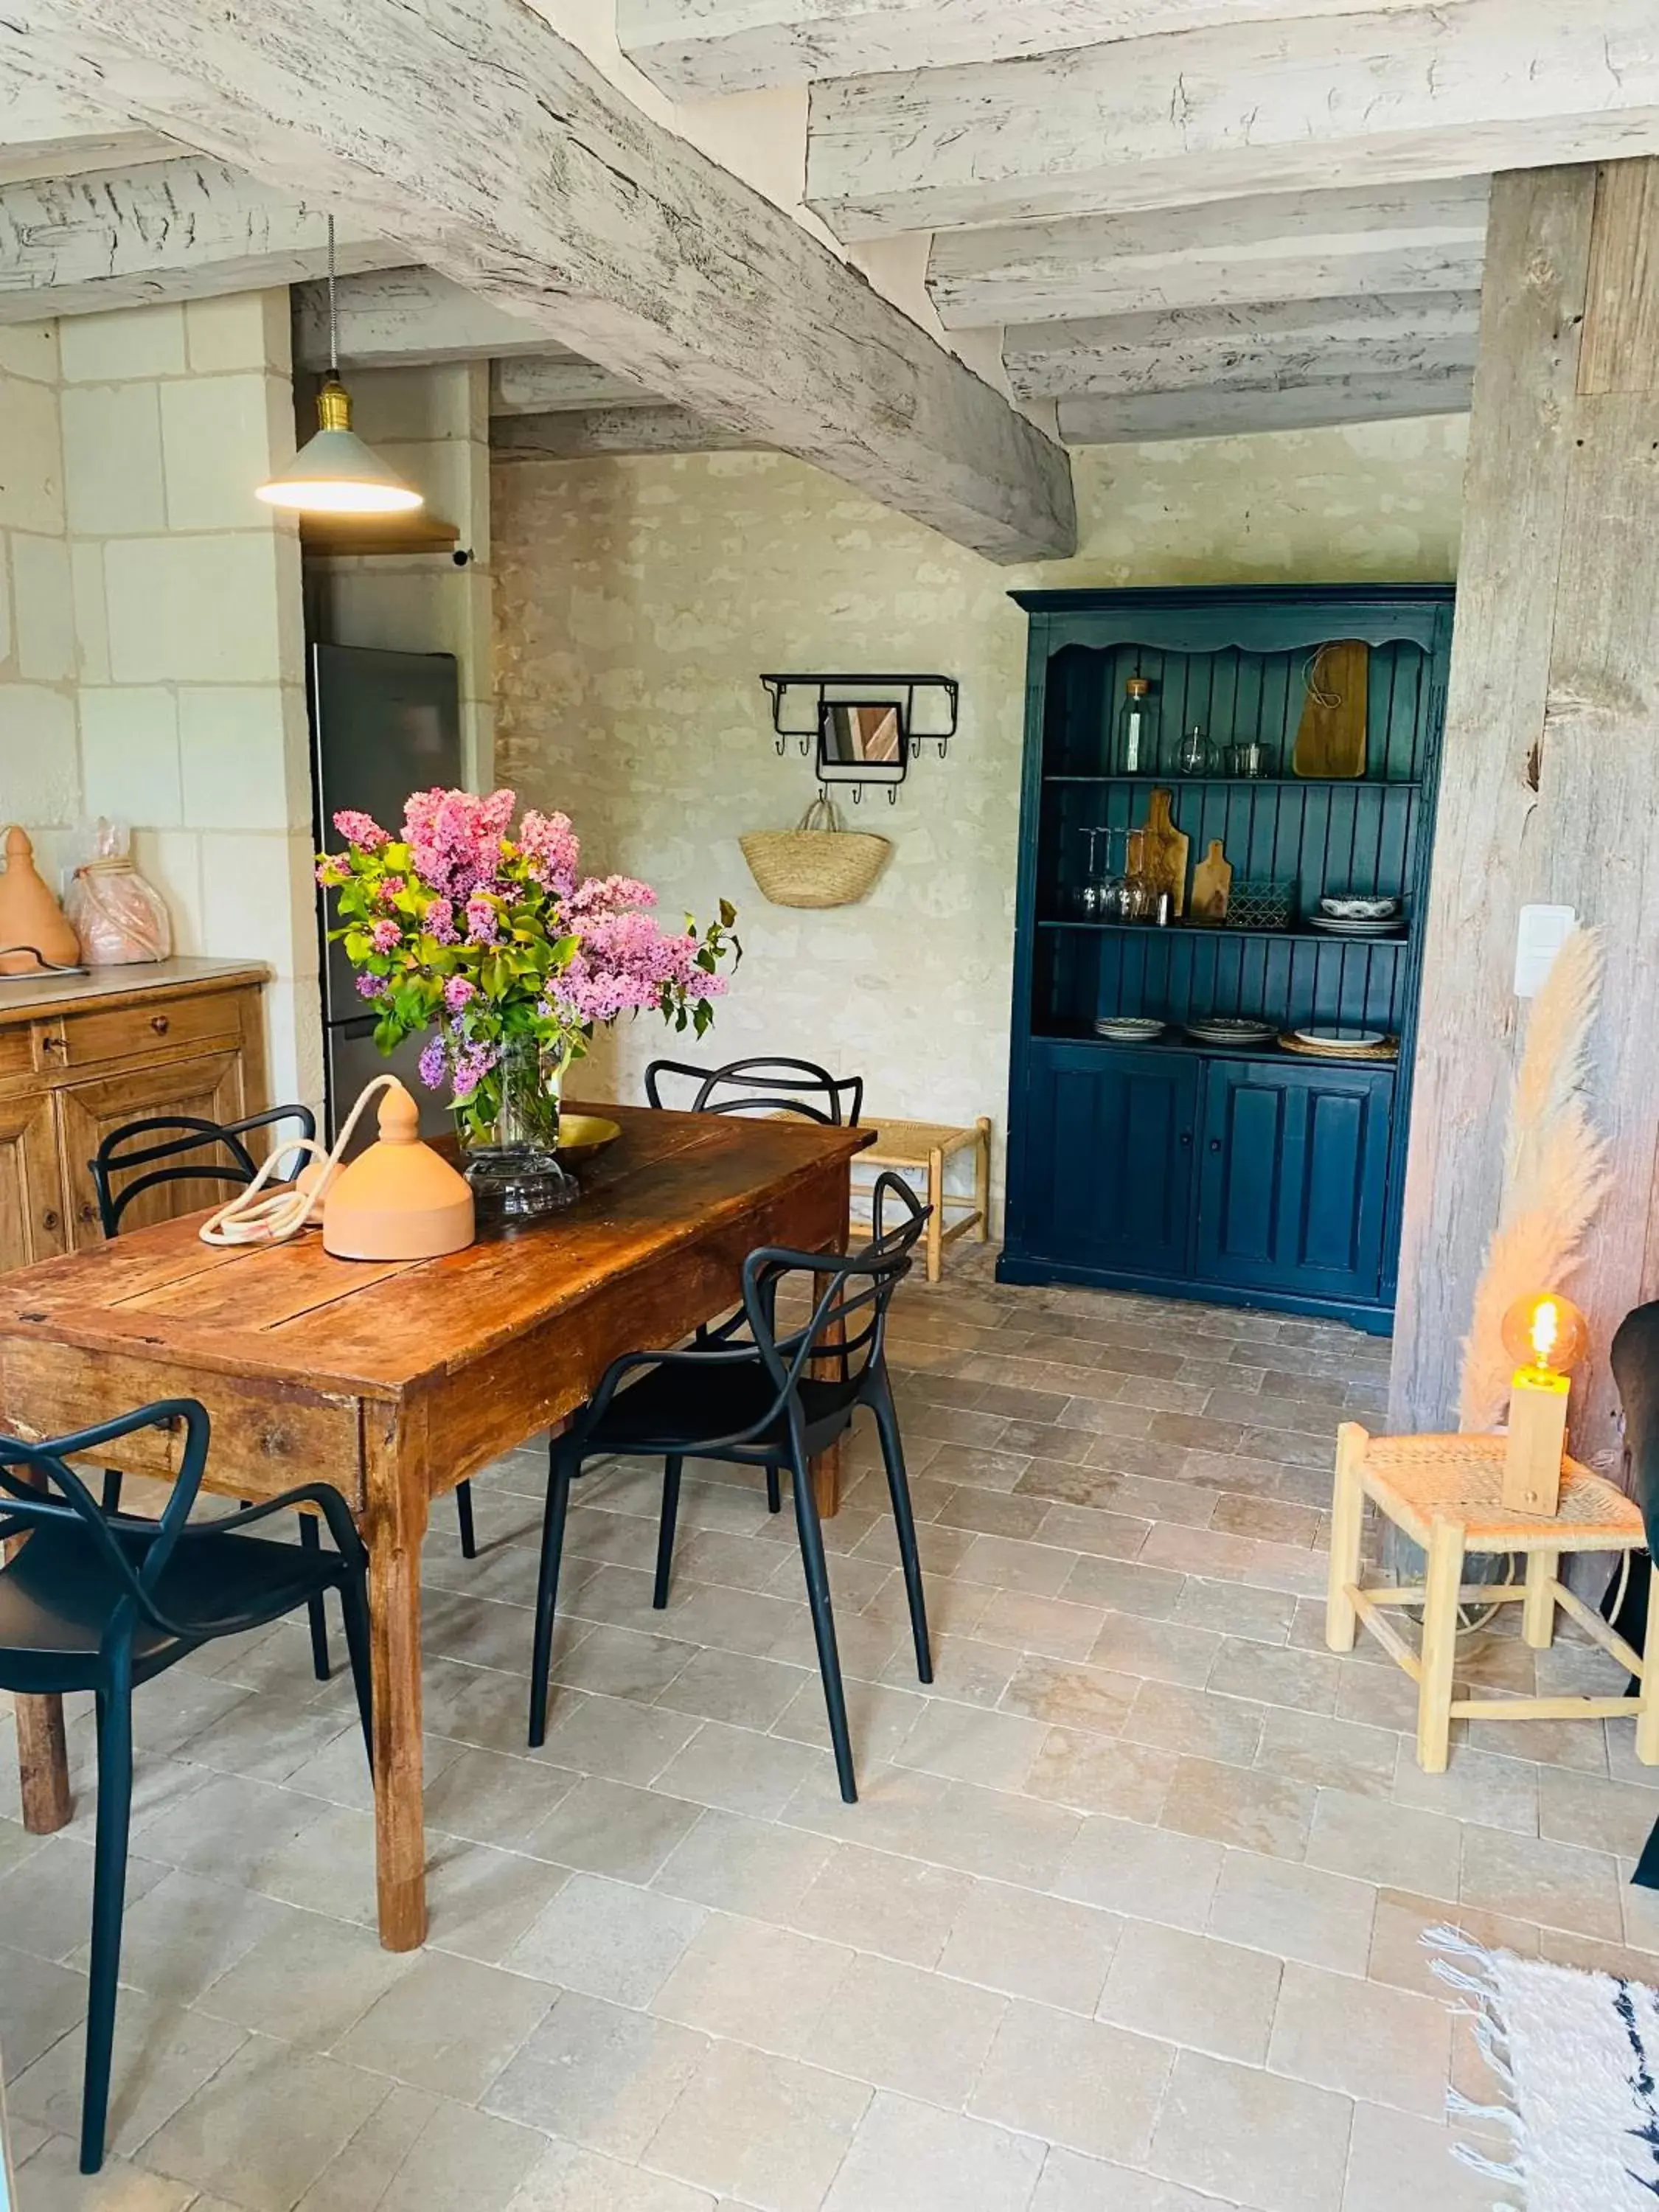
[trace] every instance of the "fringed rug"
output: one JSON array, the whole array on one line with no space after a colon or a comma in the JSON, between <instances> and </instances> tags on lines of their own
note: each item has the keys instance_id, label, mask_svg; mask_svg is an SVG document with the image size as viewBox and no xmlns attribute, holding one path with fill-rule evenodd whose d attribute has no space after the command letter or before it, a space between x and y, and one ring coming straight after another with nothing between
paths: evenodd
<instances>
[{"instance_id":1,"label":"fringed rug","mask_svg":"<svg viewBox=\"0 0 1659 2212\"><path fill-rule=\"evenodd\" d=\"M1433 1969L1441 1979L1473 1999L1478 2045L1505 2094L1505 2103L1481 2106L1452 2090L1448 2100L1451 2118L1498 2122L1510 2137L1510 2156L1504 2160L1460 2144L1458 2157L1502 2186L1494 2212L1655 2212L1659 2204L1659 1992L1638 1983L1486 1950L1451 1927L1430 1929L1423 1940L1440 1954Z\"/></svg>"}]
</instances>

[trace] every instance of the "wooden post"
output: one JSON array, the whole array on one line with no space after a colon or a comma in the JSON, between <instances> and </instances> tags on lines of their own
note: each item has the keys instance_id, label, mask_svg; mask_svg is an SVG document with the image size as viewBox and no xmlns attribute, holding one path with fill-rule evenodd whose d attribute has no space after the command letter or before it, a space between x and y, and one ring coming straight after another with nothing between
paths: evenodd
<instances>
[{"instance_id":1,"label":"wooden post","mask_svg":"<svg viewBox=\"0 0 1659 2212\"><path fill-rule=\"evenodd\" d=\"M1346 1422L1339 1425L1329 1552L1326 1632L1327 1648L1340 1653L1354 1650L1358 1617L1347 1591L1359 1583L1365 1498L1359 1474L1370 1438L1360 1424Z\"/></svg>"},{"instance_id":2,"label":"wooden post","mask_svg":"<svg viewBox=\"0 0 1659 2212\"><path fill-rule=\"evenodd\" d=\"M53 1694L39 1697L19 1695L14 1705L23 1825L30 1833L48 1834L64 1828L73 1815L73 1800L70 1790L62 1696ZM28 1540L27 1534L0 1547L0 1557L11 1558ZM45 1478L21 1469L21 1479L34 1487L46 1488Z\"/></svg>"},{"instance_id":3,"label":"wooden post","mask_svg":"<svg viewBox=\"0 0 1659 2212\"><path fill-rule=\"evenodd\" d=\"M1509 1097L1523 1006L1511 990L1519 908L1529 902L1562 903L1601 930L1607 954L1603 1013L1592 1038L1592 1111L1612 1142L1614 1189L1570 1289L1590 1318L1594 1357L1573 1401L1572 1452L1590 1458L1613 1444L1617 1401L1604 1354L1627 1310L1659 1291L1655 1100L1659 1095L1659 1033L1638 1012L1650 998L1652 945L1659 939L1659 813L1653 771L1659 732L1659 160L1502 173L1493 187L1431 894L1427 916L1390 1413L1396 1432L1454 1426L1461 1346L1502 1193L1501 1105Z\"/></svg>"},{"instance_id":4,"label":"wooden post","mask_svg":"<svg viewBox=\"0 0 1659 2212\"><path fill-rule=\"evenodd\" d=\"M1462 1523L1436 1520L1427 1549L1416 1758L1423 1771L1444 1772L1449 1760L1449 1727L1463 1553L1463 1534Z\"/></svg>"},{"instance_id":5,"label":"wooden post","mask_svg":"<svg viewBox=\"0 0 1659 2212\"><path fill-rule=\"evenodd\" d=\"M1553 1640L1555 1606L1553 1586L1559 1567L1559 1554L1545 1551L1533 1551L1527 1555L1522 1629L1523 1643L1532 1650L1549 1649Z\"/></svg>"}]
</instances>

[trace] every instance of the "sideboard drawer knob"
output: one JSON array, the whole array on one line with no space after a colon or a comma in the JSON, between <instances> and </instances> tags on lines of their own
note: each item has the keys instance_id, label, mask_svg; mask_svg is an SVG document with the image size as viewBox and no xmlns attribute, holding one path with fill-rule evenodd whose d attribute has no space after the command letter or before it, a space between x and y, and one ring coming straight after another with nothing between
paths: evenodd
<instances>
[{"instance_id":1,"label":"sideboard drawer knob","mask_svg":"<svg viewBox=\"0 0 1659 2212\"><path fill-rule=\"evenodd\" d=\"M159 1036L167 1034L169 1028L169 1019L166 1014L159 1013L151 1018L150 1025L154 1032Z\"/></svg>"},{"instance_id":2,"label":"sideboard drawer knob","mask_svg":"<svg viewBox=\"0 0 1659 2212\"><path fill-rule=\"evenodd\" d=\"M42 1226L49 1231L55 1231L59 1226L60 1218L58 1212L54 1209L48 1208L44 1212L41 1217Z\"/></svg>"}]
</instances>

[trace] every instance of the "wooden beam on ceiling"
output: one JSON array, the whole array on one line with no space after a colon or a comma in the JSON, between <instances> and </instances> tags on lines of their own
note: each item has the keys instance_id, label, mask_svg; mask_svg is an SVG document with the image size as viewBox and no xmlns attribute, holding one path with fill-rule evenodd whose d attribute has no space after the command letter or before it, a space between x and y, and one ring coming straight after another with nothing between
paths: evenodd
<instances>
[{"instance_id":1,"label":"wooden beam on ceiling","mask_svg":"<svg viewBox=\"0 0 1659 2212\"><path fill-rule=\"evenodd\" d=\"M1595 0L1593 10L1563 8L1557 0L1462 0L1459 5L1320 19L1239 23L1030 58L817 83L811 88L805 200L841 238L1133 210L1358 181L1389 184L1659 149L1659 20L1651 0Z\"/></svg>"},{"instance_id":2,"label":"wooden beam on ceiling","mask_svg":"<svg viewBox=\"0 0 1659 2212\"><path fill-rule=\"evenodd\" d=\"M489 405L493 416L532 416L564 411L624 409L659 404L657 398L632 380L573 356L543 354L501 361L492 373Z\"/></svg>"},{"instance_id":3,"label":"wooden beam on ceiling","mask_svg":"<svg viewBox=\"0 0 1659 2212\"><path fill-rule=\"evenodd\" d=\"M1255 389L1201 389L1145 392L1125 397L1062 398L1057 407L1059 434L1067 445L1143 442L1300 429L1469 411L1472 377L1468 368L1387 375L1336 377Z\"/></svg>"},{"instance_id":4,"label":"wooden beam on ceiling","mask_svg":"<svg viewBox=\"0 0 1659 2212\"><path fill-rule=\"evenodd\" d=\"M582 459L690 453L759 448L763 441L710 422L678 405L648 404L491 417L490 449L496 458Z\"/></svg>"},{"instance_id":5,"label":"wooden beam on ceiling","mask_svg":"<svg viewBox=\"0 0 1659 2212\"><path fill-rule=\"evenodd\" d=\"M177 143L83 99L63 93L54 84L0 61L0 184L26 178L52 178L164 158L179 151Z\"/></svg>"},{"instance_id":6,"label":"wooden beam on ceiling","mask_svg":"<svg viewBox=\"0 0 1659 2212\"><path fill-rule=\"evenodd\" d=\"M347 367L374 368L498 357L524 352L550 358L562 350L532 325L428 267L398 266L342 278L336 288L341 363ZM315 371L326 368L330 351L327 285L314 282L296 287L294 300L295 367Z\"/></svg>"},{"instance_id":7,"label":"wooden beam on ceiling","mask_svg":"<svg viewBox=\"0 0 1659 2212\"><path fill-rule=\"evenodd\" d=\"M0 21L0 59L14 46L82 91L88 87L283 188L319 190L422 261L591 359L633 376L728 431L790 451L993 559L1007 562L1069 553L1076 541L1070 463L1058 447L783 210L635 108L568 42L520 0L451 0L441 9L382 0L8 0Z\"/></svg>"},{"instance_id":8,"label":"wooden beam on ceiling","mask_svg":"<svg viewBox=\"0 0 1659 2212\"><path fill-rule=\"evenodd\" d=\"M0 322L14 322L293 283L326 269L326 207L264 186L210 156L185 155L134 168L0 185ZM377 265L398 252L347 223L338 239L337 258L347 270Z\"/></svg>"},{"instance_id":9,"label":"wooden beam on ceiling","mask_svg":"<svg viewBox=\"0 0 1659 2212\"><path fill-rule=\"evenodd\" d=\"M1273 301L1479 289L1484 255L1490 179L1479 176L1396 186L1372 185L1266 195L1139 213L935 233L932 243L927 285L942 323L950 329Z\"/></svg>"},{"instance_id":10,"label":"wooden beam on ceiling","mask_svg":"<svg viewBox=\"0 0 1659 2212\"><path fill-rule=\"evenodd\" d=\"M1121 317L1010 326L1004 333L1003 357L1011 388L1021 400L1126 397L1152 392L1284 389L1351 377L1370 382L1382 377L1473 370L1478 340L1480 295L1474 292L1370 296L1345 301L1293 301L1258 306L1161 311Z\"/></svg>"},{"instance_id":11,"label":"wooden beam on ceiling","mask_svg":"<svg viewBox=\"0 0 1659 2212\"><path fill-rule=\"evenodd\" d=\"M991 61L1106 41L1282 15L1292 3L1304 15L1368 12L1423 4L1421 0L617 0L617 29L623 52L647 76L675 98L698 99L819 78Z\"/></svg>"}]
</instances>

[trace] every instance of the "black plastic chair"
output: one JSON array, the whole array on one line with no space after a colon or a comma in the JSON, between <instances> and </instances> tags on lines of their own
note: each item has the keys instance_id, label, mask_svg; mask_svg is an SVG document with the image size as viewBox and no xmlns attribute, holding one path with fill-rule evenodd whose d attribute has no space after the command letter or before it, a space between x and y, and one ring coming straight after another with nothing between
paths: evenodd
<instances>
[{"instance_id":1,"label":"black plastic chair","mask_svg":"<svg viewBox=\"0 0 1659 2212\"><path fill-rule=\"evenodd\" d=\"M1655 1549L1659 1544L1659 1301L1633 1309L1613 1334L1608 1359L1621 1402L1635 1499L1642 1511L1648 1537L1647 1553L1631 1555L1631 1571L1623 1603L1613 1626L1638 1652L1644 1648L1649 1585ZM1636 1885L1659 1890L1659 1824L1656 1820L1640 1856L1632 1879Z\"/></svg>"},{"instance_id":2,"label":"black plastic chair","mask_svg":"<svg viewBox=\"0 0 1659 2212\"><path fill-rule=\"evenodd\" d=\"M668 1060L653 1060L645 1070L644 1085L649 1106L661 1110L660 1079L665 1074L691 1088L680 1110L722 1114L794 1115L825 1125L858 1125L862 1109L864 1087L861 1077L838 1079L815 1063L787 1057L752 1057L734 1061L713 1071Z\"/></svg>"},{"instance_id":3,"label":"black plastic chair","mask_svg":"<svg viewBox=\"0 0 1659 2212\"><path fill-rule=\"evenodd\" d=\"M857 1796L822 1533L808 1463L843 1435L860 1407L868 1407L878 1425L906 1586L920 1680L932 1681L930 1647L908 1476L884 1350L887 1310L928 1213L900 1177L884 1173L872 1190L874 1237L862 1251L845 1257L763 1247L744 1261L741 1311L690 1348L632 1353L611 1363L590 1403L551 1444L532 1657L529 1741L544 1742L556 1600L570 1485L587 1459L615 1454L664 1457L665 1468L653 1606L666 1607L683 1463L688 1456L765 1468L772 1480L788 1465L811 1616L842 1796L851 1804ZM780 1337L775 1309L780 1284L797 1273L817 1279L810 1319L800 1329ZM887 1199L898 1201L902 1219L890 1232L883 1219ZM750 1340L735 1340L745 1323Z\"/></svg>"},{"instance_id":4,"label":"black plastic chair","mask_svg":"<svg viewBox=\"0 0 1659 2212\"><path fill-rule=\"evenodd\" d=\"M308 1107L297 1103L276 1107L228 1125L187 1115L151 1116L124 1125L106 1135L88 1164L105 1237L118 1236L126 1208L149 1189L192 1181L239 1188L252 1182L259 1165L244 1139L253 1132L293 1122L300 1138L315 1139L316 1119ZM313 1669L317 1680L328 1680L331 1669L325 1613L319 1599L308 1608ZM477 1553L471 1484L463 1482L455 1491L461 1552L470 1560ZM119 1510L121 1472L111 1468L106 1474L102 1498L106 1512ZM319 1542L315 1520L307 1515L301 1522L301 1544L313 1550Z\"/></svg>"},{"instance_id":5,"label":"black plastic chair","mask_svg":"<svg viewBox=\"0 0 1659 2212\"><path fill-rule=\"evenodd\" d=\"M210 1448L209 1415L195 1400L161 1401L72 1435L31 1444L0 1435L0 1538L21 1538L0 1572L0 1687L21 1695L94 1692L96 1702L98 1773L92 1935L80 2163L83 2173L102 2165L118 1975L132 1778L131 1698L134 1687L159 1675L204 1643L270 1624L334 1589L340 1595L366 1746L372 1744L366 1553L341 1494L317 1482L216 1520L190 1523ZM155 1521L105 1512L67 1463L154 1425L185 1430L185 1450L170 1498ZM240 1533L276 1514L311 1504L327 1523L335 1549L305 1548Z\"/></svg>"}]
</instances>

